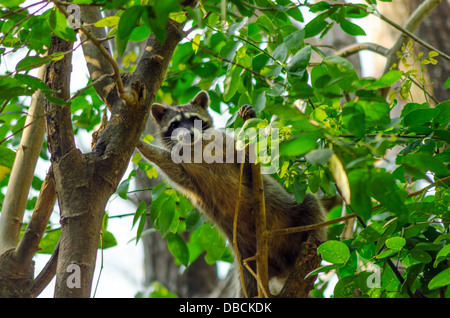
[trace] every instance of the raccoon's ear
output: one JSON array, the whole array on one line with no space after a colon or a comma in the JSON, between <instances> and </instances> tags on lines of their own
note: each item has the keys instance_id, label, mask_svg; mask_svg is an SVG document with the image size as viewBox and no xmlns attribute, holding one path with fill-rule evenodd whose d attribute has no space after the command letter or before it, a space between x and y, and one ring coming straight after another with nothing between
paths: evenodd
<instances>
[{"instance_id":1,"label":"raccoon's ear","mask_svg":"<svg viewBox=\"0 0 450 318\"><path fill-rule=\"evenodd\" d=\"M208 93L205 91L200 91L194 98L190 103L190 104L195 105L197 105L205 109L209 106L209 103L210 101Z\"/></svg>"},{"instance_id":2,"label":"raccoon's ear","mask_svg":"<svg viewBox=\"0 0 450 318\"><path fill-rule=\"evenodd\" d=\"M168 107L164 105L156 103L154 103L151 108L151 112L157 123L161 122L161 121L165 114L168 110Z\"/></svg>"}]
</instances>

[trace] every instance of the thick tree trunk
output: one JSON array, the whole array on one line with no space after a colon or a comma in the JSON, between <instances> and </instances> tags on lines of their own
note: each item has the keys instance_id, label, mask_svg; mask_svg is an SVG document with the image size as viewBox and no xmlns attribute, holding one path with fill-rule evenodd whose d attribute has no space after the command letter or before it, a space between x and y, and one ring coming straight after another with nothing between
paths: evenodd
<instances>
[{"instance_id":1,"label":"thick tree trunk","mask_svg":"<svg viewBox=\"0 0 450 318\"><path fill-rule=\"evenodd\" d=\"M135 73L123 76L124 87L138 97L136 105L127 105L118 95L115 86L106 94L106 102L111 111L111 117L105 129L100 133L92 153L84 155L72 144L71 132L70 109L67 113L65 106L54 112L48 119L49 144L61 214L61 236L55 293L55 297L89 297L104 210L109 198L115 190L126 169L135 145L142 133L149 113L149 109L160 86L174 50L181 38L181 26L168 23L166 43L160 44L152 37L148 40L146 53L142 56ZM64 74L57 72L54 77L63 77L53 83L62 82ZM53 79L50 71L48 79ZM56 88L48 83L51 88Z\"/></svg>"}]
</instances>

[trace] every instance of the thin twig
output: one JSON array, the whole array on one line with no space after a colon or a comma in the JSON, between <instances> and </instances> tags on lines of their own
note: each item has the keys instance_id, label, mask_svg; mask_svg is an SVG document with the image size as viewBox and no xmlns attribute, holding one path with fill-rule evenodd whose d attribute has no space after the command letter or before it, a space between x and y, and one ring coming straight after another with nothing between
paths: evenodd
<instances>
[{"instance_id":1,"label":"thin twig","mask_svg":"<svg viewBox=\"0 0 450 318\"><path fill-rule=\"evenodd\" d=\"M429 189L438 185L443 184L450 181L450 176L443 178L436 181L432 183L420 190L411 193L405 198L410 198L415 196L420 195L425 192L429 190ZM372 209L377 209L383 207L383 205L379 204L374 206L373 205Z\"/></svg>"},{"instance_id":2,"label":"thin twig","mask_svg":"<svg viewBox=\"0 0 450 318\"><path fill-rule=\"evenodd\" d=\"M224 62L229 63L236 66L241 68L246 71L264 80L268 85L272 87L274 84L265 76L246 67L238 63L229 60L218 55L207 48L197 43L195 43L195 45L208 54L209 54ZM274 82L278 84L279 84L285 87L286 87L286 84L276 81ZM185 37L186 39L192 43L193 43L193 40L187 37Z\"/></svg>"},{"instance_id":3,"label":"thin twig","mask_svg":"<svg viewBox=\"0 0 450 318\"><path fill-rule=\"evenodd\" d=\"M366 50L374 52L380 55L385 56L389 53L389 49L386 48L380 45L373 43L365 42L367 43L355 43L337 51L335 53L336 56L345 57L343 58L350 56L359 52L363 50Z\"/></svg>"},{"instance_id":4,"label":"thin twig","mask_svg":"<svg viewBox=\"0 0 450 318\"><path fill-rule=\"evenodd\" d=\"M401 32L412 39L416 42L430 50L437 52L441 56L446 60L450 61L450 56L439 50L428 43L422 40L407 29L401 26L389 19L378 11L374 12L367 8L357 4L349 3L338 3L334 4L330 4L330 7L351 7L356 8L364 12L369 14L373 14L377 16L382 20ZM259 7L246 3L247 6L254 8L260 11L277 11L280 9L276 7L269 7L267 8ZM293 9L302 6L310 7L314 4L303 3L305 4L302 4L286 7L286 9ZM433 2L438 1L440 2L442 0L428 0L428 3L423 3L426 5Z\"/></svg>"},{"instance_id":5,"label":"thin twig","mask_svg":"<svg viewBox=\"0 0 450 318\"><path fill-rule=\"evenodd\" d=\"M268 293L268 292L264 286L259 275L255 273L249 265L248 262L251 261L256 261L257 259L257 255L256 255L254 256L253 256L243 260L243 263L246 268L255 279L259 288L262 292L262 293L265 298L269 298L270 296Z\"/></svg>"},{"instance_id":6,"label":"thin twig","mask_svg":"<svg viewBox=\"0 0 450 318\"><path fill-rule=\"evenodd\" d=\"M256 265L258 276L261 281L261 285L258 293L261 297L263 293L266 298L268 287L269 278L268 271L268 241L265 204L264 187L261 171L261 167L259 163L253 164L251 164L252 171L253 193L255 200L255 216L256 242Z\"/></svg>"},{"instance_id":7,"label":"thin twig","mask_svg":"<svg viewBox=\"0 0 450 318\"><path fill-rule=\"evenodd\" d=\"M110 53L105 49L100 40L95 37L89 30L80 23L80 27L79 27L89 40L91 40L94 44L99 50L100 52L111 65L114 71L114 75L113 78L117 86L117 91L120 98L124 100L128 104L132 105L137 102L135 99L134 95L129 93L125 91L122 79L121 79L119 67L116 61L112 57ZM61 2L57 1L53 1L58 9L62 12L67 19L71 15L65 10L64 6Z\"/></svg>"},{"instance_id":8,"label":"thin twig","mask_svg":"<svg viewBox=\"0 0 450 318\"><path fill-rule=\"evenodd\" d=\"M71 102L72 101L82 93L91 87L95 85L99 82L100 82L106 78L111 77L109 78L113 78L114 76L114 74L104 74L91 83L85 87L79 90L75 93L72 96L68 101L69 102Z\"/></svg>"},{"instance_id":9,"label":"thin twig","mask_svg":"<svg viewBox=\"0 0 450 318\"><path fill-rule=\"evenodd\" d=\"M236 256L236 259L239 266L240 276L242 288L244 294L247 299L248 297L244 281L242 264L241 262L240 255L237 243L237 225L238 215L240 203L242 184L243 169L244 165L244 160L240 165L240 174L238 188L238 198L236 202L234 218L233 227L233 244Z\"/></svg>"},{"instance_id":10,"label":"thin twig","mask_svg":"<svg viewBox=\"0 0 450 318\"><path fill-rule=\"evenodd\" d=\"M429 12L435 8L442 0L426 0L414 11L405 23L404 27L402 27L380 14L380 18L398 30L402 32L394 45L391 49L387 57L387 62L384 71L385 74L398 60L397 53L401 48L406 41L408 37L412 39L426 48L432 51L436 52L442 57L448 61L450 61L450 56L441 51L427 43L422 40L413 33L417 28L425 17L428 16Z\"/></svg>"},{"instance_id":11,"label":"thin twig","mask_svg":"<svg viewBox=\"0 0 450 318\"><path fill-rule=\"evenodd\" d=\"M341 217L328 221L309 225L303 226L294 227L272 230L268 231L268 237L275 237L273 236L292 234L307 231L309 231L321 228L350 219L355 218L358 216L354 213Z\"/></svg>"}]
</instances>

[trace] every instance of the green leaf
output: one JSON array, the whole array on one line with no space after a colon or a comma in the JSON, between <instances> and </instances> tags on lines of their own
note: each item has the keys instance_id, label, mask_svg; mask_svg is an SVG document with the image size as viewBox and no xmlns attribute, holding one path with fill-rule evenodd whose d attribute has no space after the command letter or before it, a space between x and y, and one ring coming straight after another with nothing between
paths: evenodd
<instances>
[{"instance_id":1,"label":"green leaf","mask_svg":"<svg viewBox=\"0 0 450 318\"><path fill-rule=\"evenodd\" d=\"M398 70L392 70L383 75L377 80L365 88L373 90L391 86L401 79L403 72Z\"/></svg>"},{"instance_id":2,"label":"green leaf","mask_svg":"<svg viewBox=\"0 0 450 318\"><path fill-rule=\"evenodd\" d=\"M310 7L310 12L316 13L317 12L328 10L330 8L330 4L328 2L324 1L321 1L314 4Z\"/></svg>"},{"instance_id":3,"label":"green leaf","mask_svg":"<svg viewBox=\"0 0 450 318\"><path fill-rule=\"evenodd\" d=\"M387 173L380 169L376 169L372 175L369 186L369 193L385 207L392 212L396 214L400 222L406 222L408 215L408 210L405 205L403 198L400 197L395 181L392 175Z\"/></svg>"},{"instance_id":4,"label":"green leaf","mask_svg":"<svg viewBox=\"0 0 450 318\"><path fill-rule=\"evenodd\" d=\"M290 75L299 76L299 77L303 75L306 70L307 67L311 57L311 46L307 45L295 54L289 62L287 66L287 71L288 71Z\"/></svg>"},{"instance_id":5,"label":"green leaf","mask_svg":"<svg viewBox=\"0 0 450 318\"><path fill-rule=\"evenodd\" d=\"M205 223L202 227L199 234L198 238L198 242L207 253L205 257L205 261L209 264L213 264L217 261L220 260L223 255L226 248L225 241L221 235L214 226L213 228L209 223Z\"/></svg>"},{"instance_id":6,"label":"green leaf","mask_svg":"<svg viewBox=\"0 0 450 318\"><path fill-rule=\"evenodd\" d=\"M447 245L440 250L436 256L436 259L433 265L433 267L435 267L436 268L439 263L443 260L450 258L450 244L448 245Z\"/></svg>"},{"instance_id":7,"label":"green leaf","mask_svg":"<svg viewBox=\"0 0 450 318\"><path fill-rule=\"evenodd\" d=\"M32 70L30 69L36 68L44 64L50 63L52 59L50 56L46 56L42 57L38 56L28 56L23 59L17 63L16 68L17 71L28 70Z\"/></svg>"},{"instance_id":8,"label":"green leaf","mask_svg":"<svg viewBox=\"0 0 450 318\"><path fill-rule=\"evenodd\" d=\"M356 276L352 275L351 276L347 276L340 279L337 283L334 289L334 298L352 298L354 294L355 289L357 286Z\"/></svg>"},{"instance_id":9,"label":"green leaf","mask_svg":"<svg viewBox=\"0 0 450 318\"><path fill-rule=\"evenodd\" d=\"M144 219L146 217L145 213L147 209L145 201L141 201L136 210L135 214L133 218L132 225L133 228L134 226L139 219L144 215Z\"/></svg>"},{"instance_id":10,"label":"green leaf","mask_svg":"<svg viewBox=\"0 0 450 318\"><path fill-rule=\"evenodd\" d=\"M325 19L328 17L328 14L322 13L306 24L304 29L305 31L305 38L310 38L315 36L322 32L329 24Z\"/></svg>"},{"instance_id":11,"label":"green leaf","mask_svg":"<svg viewBox=\"0 0 450 318\"><path fill-rule=\"evenodd\" d=\"M344 264L349 260L350 256L350 252L348 246L343 243L339 241L331 240L325 242L321 244L317 250L317 253L320 254L325 261L335 264Z\"/></svg>"},{"instance_id":12,"label":"green leaf","mask_svg":"<svg viewBox=\"0 0 450 318\"><path fill-rule=\"evenodd\" d=\"M97 27L112 27L117 26L121 18L118 16L108 16L99 20L94 24L96 28Z\"/></svg>"},{"instance_id":13,"label":"green leaf","mask_svg":"<svg viewBox=\"0 0 450 318\"><path fill-rule=\"evenodd\" d=\"M399 250L395 249L387 249L385 250L376 256L376 259L381 259L388 258L399 253Z\"/></svg>"},{"instance_id":14,"label":"green leaf","mask_svg":"<svg viewBox=\"0 0 450 318\"><path fill-rule=\"evenodd\" d=\"M156 222L160 216L162 207L169 197L166 193L167 192L162 192L161 194L157 196L153 196L153 198L150 210L150 219L152 223L153 224L157 225ZM165 183L160 184L165 186Z\"/></svg>"},{"instance_id":15,"label":"green leaf","mask_svg":"<svg viewBox=\"0 0 450 318\"><path fill-rule=\"evenodd\" d=\"M429 283L427 287L431 290L450 285L450 268L448 268L438 274L434 277L432 279Z\"/></svg>"},{"instance_id":16,"label":"green leaf","mask_svg":"<svg viewBox=\"0 0 450 318\"><path fill-rule=\"evenodd\" d=\"M145 13L143 14L143 18L150 27L156 38L160 43L164 43L166 36L166 28L170 13L180 11L180 0L167 0L163 1L155 1L152 7L146 7Z\"/></svg>"},{"instance_id":17,"label":"green leaf","mask_svg":"<svg viewBox=\"0 0 450 318\"><path fill-rule=\"evenodd\" d=\"M294 182L292 185L294 196L298 204L302 203L305 197L306 192L307 188L307 184L306 184L305 180L301 180L298 178L297 177L294 181Z\"/></svg>"},{"instance_id":18,"label":"green leaf","mask_svg":"<svg viewBox=\"0 0 450 318\"><path fill-rule=\"evenodd\" d=\"M125 200L127 199L128 190L129 188L129 184L130 180L128 179L126 179L121 182L117 188L117 192L119 196L120 197Z\"/></svg>"},{"instance_id":19,"label":"green leaf","mask_svg":"<svg viewBox=\"0 0 450 318\"><path fill-rule=\"evenodd\" d=\"M144 40L148 38L151 32L151 31L148 25L142 25L134 28L129 37L129 41L139 42Z\"/></svg>"},{"instance_id":20,"label":"green leaf","mask_svg":"<svg viewBox=\"0 0 450 318\"><path fill-rule=\"evenodd\" d=\"M290 34L284 38L284 44L288 50L294 50L296 51L302 46L305 35L305 33L303 29L301 29Z\"/></svg>"},{"instance_id":21,"label":"green leaf","mask_svg":"<svg viewBox=\"0 0 450 318\"><path fill-rule=\"evenodd\" d=\"M342 264L334 264L332 265L328 265L322 266L308 273L305 277L305 279L312 276L316 275L319 273L327 273L333 270L341 268L346 265Z\"/></svg>"},{"instance_id":22,"label":"green leaf","mask_svg":"<svg viewBox=\"0 0 450 318\"><path fill-rule=\"evenodd\" d=\"M1 3L4 7L10 8L12 7L16 7L23 3L26 0L2 0Z\"/></svg>"},{"instance_id":23,"label":"green leaf","mask_svg":"<svg viewBox=\"0 0 450 318\"><path fill-rule=\"evenodd\" d=\"M345 90L349 89L352 83L358 79L358 76L352 64L347 59L337 56L329 56L325 57L322 63L326 66L329 71L329 73L334 81L339 80L337 83L338 86Z\"/></svg>"},{"instance_id":24,"label":"green leaf","mask_svg":"<svg viewBox=\"0 0 450 318\"><path fill-rule=\"evenodd\" d=\"M143 216L142 214L139 220L139 223L136 235L136 244L137 244L143 233L146 221L146 217L144 213Z\"/></svg>"},{"instance_id":25,"label":"green leaf","mask_svg":"<svg viewBox=\"0 0 450 318\"><path fill-rule=\"evenodd\" d=\"M343 31L353 36L362 36L366 35L365 31L359 26L358 25L353 23L346 19L345 19L340 22L340 25Z\"/></svg>"},{"instance_id":26,"label":"green leaf","mask_svg":"<svg viewBox=\"0 0 450 318\"><path fill-rule=\"evenodd\" d=\"M435 108L440 110L440 112L434 119L434 121L444 125L448 124L449 121L450 123L450 100L448 100L438 104Z\"/></svg>"},{"instance_id":27,"label":"green leaf","mask_svg":"<svg viewBox=\"0 0 450 318\"><path fill-rule=\"evenodd\" d=\"M351 103L344 105L342 113L342 121L346 129L352 134L358 137L363 136L365 132L365 114L362 108L359 104Z\"/></svg>"},{"instance_id":28,"label":"green leaf","mask_svg":"<svg viewBox=\"0 0 450 318\"><path fill-rule=\"evenodd\" d=\"M391 249L395 249L399 250L400 249L406 244L406 240L402 237L393 237L388 239L387 239L385 243L387 247Z\"/></svg>"},{"instance_id":29,"label":"green leaf","mask_svg":"<svg viewBox=\"0 0 450 318\"><path fill-rule=\"evenodd\" d=\"M45 48L50 47L52 33L44 15L42 15L37 18L41 21L33 25L29 38L30 44L30 48L35 49L37 52L42 53L47 50Z\"/></svg>"},{"instance_id":30,"label":"green leaf","mask_svg":"<svg viewBox=\"0 0 450 318\"><path fill-rule=\"evenodd\" d=\"M370 177L367 170L363 169L356 170L352 170L348 175L348 179L350 184L350 189L352 194L351 205L352 208L355 212L358 215L364 220L366 221L370 218L372 210L371 200L369 195L367 191L369 179Z\"/></svg>"},{"instance_id":31,"label":"green leaf","mask_svg":"<svg viewBox=\"0 0 450 318\"><path fill-rule=\"evenodd\" d=\"M429 109L419 109L409 112L404 118L404 125L406 126L419 125L429 122L439 114L440 110L435 108L431 108Z\"/></svg>"},{"instance_id":32,"label":"green leaf","mask_svg":"<svg viewBox=\"0 0 450 318\"><path fill-rule=\"evenodd\" d=\"M55 91L53 91L44 83L39 79L35 77L29 75L23 74L15 74L14 78L27 85L35 90L39 89L47 93L55 93Z\"/></svg>"},{"instance_id":33,"label":"green leaf","mask_svg":"<svg viewBox=\"0 0 450 318\"><path fill-rule=\"evenodd\" d=\"M286 156L296 156L307 153L314 149L318 147L318 140L321 136L316 132L307 132L302 134L298 135L291 139L280 144L280 154Z\"/></svg>"},{"instance_id":34,"label":"green leaf","mask_svg":"<svg viewBox=\"0 0 450 318\"><path fill-rule=\"evenodd\" d=\"M297 21L302 22L304 22L304 19L300 9L298 8L293 8L286 11L287 15L288 15Z\"/></svg>"},{"instance_id":35,"label":"green leaf","mask_svg":"<svg viewBox=\"0 0 450 318\"><path fill-rule=\"evenodd\" d=\"M107 231L105 232L103 232L102 236L101 236L98 248L101 249L105 249L113 247L117 245L117 241L113 234L111 232Z\"/></svg>"},{"instance_id":36,"label":"green leaf","mask_svg":"<svg viewBox=\"0 0 450 318\"><path fill-rule=\"evenodd\" d=\"M264 15L260 15L255 22L263 31L269 35L273 34L275 33L275 29L273 24L271 20L266 16Z\"/></svg>"},{"instance_id":37,"label":"green leaf","mask_svg":"<svg viewBox=\"0 0 450 318\"><path fill-rule=\"evenodd\" d=\"M450 77L445 81L444 88L446 89L450 89Z\"/></svg>"},{"instance_id":38,"label":"green leaf","mask_svg":"<svg viewBox=\"0 0 450 318\"><path fill-rule=\"evenodd\" d=\"M190 257L188 248L185 242L181 236L177 233L168 233L166 237L169 250L176 259L180 261L180 263L184 265L184 266L188 266Z\"/></svg>"},{"instance_id":39,"label":"green leaf","mask_svg":"<svg viewBox=\"0 0 450 318\"><path fill-rule=\"evenodd\" d=\"M310 163L314 164L318 164L322 165L328 163L329 160L333 152L331 149L327 148L323 149L319 149L313 150L306 154L305 157Z\"/></svg>"},{"instance_id":40,"label":"green leaf","mask_svg":"<svg viewBox=\"0 0 450 318\"><path fill-rule=\"evenodd\" d=\"M46 233L39 244L40 251L39 249L37 253L46 254L52 254L54 251L60 238L61 234L61 229L57 229Z\"/></svg>"},{"instance_id":41,"label":"green leaf","mask_svg":"<svg viewBox=\"0 0 450 318\"><path fill-rule=\"evenodd\" d=\"M169 196L162 206L161 209L158 219L158 223L160 231L161 231L161 235L164 236L165 234L169 229L172 223L173 219L175 215L176 204L174 199L170 196Z\"/></svg>"},{"instance_id":42,"label":"green leaf","mask_svg":"<svg viewBox=\"0 0 450 318\"><path fill-rule=\"evenodd\" d=\"M160 283L155 281L151 285L151 293L149 294L149 298L177 298L178 296L174 293L170 291L164 286Z\"/></svg>"},{"instance_id":43,"label":"green leaf","mask_svg":"<svg viewBox=\"0 0 450 318\"><path fill-rule=\"evenodd\" d=\"M241 78L242 69L238 67L234 66L233 66L230 71L227 75L224 82L224 92L223 96L225 102L229 101L236 93L238 89Z\"/></svg>"},{"instance_id":44,"label":"green leaf","mask_svg":"<svg viewBox=\"0 0 450 318\"><path fill-rule=\"evenodd\" d=\"M186 231L194 231L201 226L204 222L204 218L202 214L196 209L192 209L186 217Z\"/></svg>"},{"instance_id":45,"label":"green leaf","mask_svg":"<svg viewBox=\"0 0 450 318\"><path fill-rule=\"evenodd\" d=\"M365 124L366 128L377 127L383 127L387 125L390 121L389 117L390 107L386 102L382 101L383 102L377 101L370 101L361 99L356 102L359 107L364 111L365 119Z\"/></svg>"},{"instance_id":46,"label":"green leaf","mask_svg":"<svg viewBox=\"0 0 450 318\"><path fill-rule=\"evenodd\" d=\"M432 259L431 255L422 249L420 248L414 247L410 252L411 257L420 262L426 264L431 262L432 260Z\"/></svg>"},{"instance_id":47,"label":"green leaf","mask_svg":"<svg viewBox=\"0 0 450 318\"><path fill-rule=\"evenodd\" d=\"M74 29L68 26L66 17L59 10L55 9L56 10L53 10L49 16L48 21L48 25L55 35L66 41L75 42L76 40L76 35Z\"/></svg>"},{"instance_id":48,"label":"green leaf","mask_svg":"<svg viewBox=\"0 0 450 318\"><path fill-rule=\"evenodd\" d=\"M410 289L414 282L418 276L423 270L424 266L424 264L418 263L419 264L412 265L407 268L407 274L406 279L403 285L402 286L402 291L405 292Z\"/></svg>"},{"instance_id":49,"label":"green leaf","mask_svg":"<svg viewBox=\"0 0 450 318\"><path fill-rule=\"evenodd\" d=\"M379 239L386 229L387 228L383 228L383 223L379 222L374 222L369 225L361 231L353 241L352 243L352 247L354 248L358 248L374 242Z\"/></svg>"},{"instance_id":50,"label":"green leaf","mask_svg":"<svg viewBox=\"0 0 450 318\"><path fill-rule=\"evenodd\" d=\"M417 153L409 154L403 158L402 162L404 166L406 171L420 178L426 178L425 174L429 171L431 171L441 176L447 176L449 173L447 166L434 156L430 155L431 154L420 152L422 153Z\"/></svg>"},{"instance_id":51,"label":"green leaf","mask_svg":"<svg viewBox=\"0 0 450 318\"><path fill-rule=\"evenodd\" d=\"M14 162L16 154L16 152L4 146L0 145L0 166L7 167L8 169L12 169Z\"/></svg>"},{"instance_id":52,"label":"green leaf","mask_svg":"<svg viewBox=\"0 0 450 318\"><path fill-rule=\"evenodd\" d=\"M125 10L120 19L118 26L116 38L116 42L117 48L119 55L122 55L125 51L129 38L139 19L141 15L145 8L141 6L134 6Z\"/></svg>"}]
</instances>

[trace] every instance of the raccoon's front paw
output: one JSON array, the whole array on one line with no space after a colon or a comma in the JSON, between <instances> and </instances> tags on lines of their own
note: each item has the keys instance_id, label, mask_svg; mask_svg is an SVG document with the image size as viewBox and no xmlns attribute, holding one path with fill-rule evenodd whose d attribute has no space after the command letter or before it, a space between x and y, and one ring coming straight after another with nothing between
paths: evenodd
<instances>
[{"instance_id":1,"label":"raccoon's front paw","mask_svg":"<svg viewBox=\"0 0 450 318\"><path fill-rule=\"evenodd\" d=\"M247 105L243 105L238 111L238 115L245 121L251 118L256 118L256 112L254 108L250 105L246 104Z\"/></svg>"}]
</instances>

